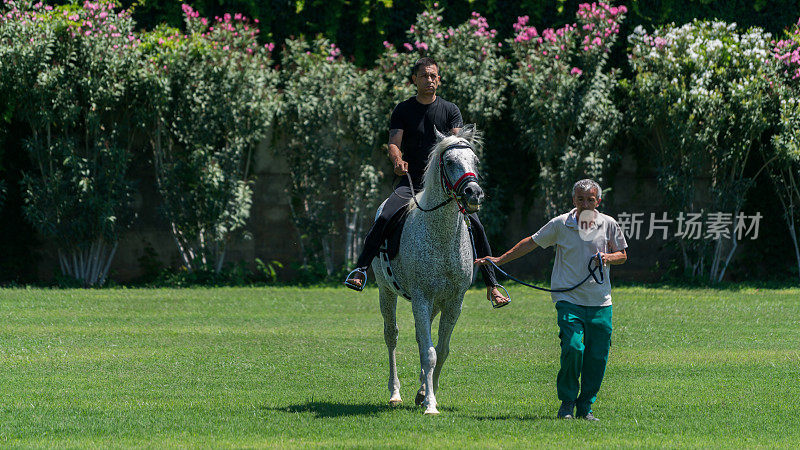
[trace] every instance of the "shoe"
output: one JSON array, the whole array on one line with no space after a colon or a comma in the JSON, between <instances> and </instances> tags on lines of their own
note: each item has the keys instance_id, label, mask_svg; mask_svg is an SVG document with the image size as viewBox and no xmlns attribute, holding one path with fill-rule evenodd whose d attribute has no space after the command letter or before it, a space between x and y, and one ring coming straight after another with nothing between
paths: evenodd
<instances>
[{"instance_id":1,"label":"shoe","mask_svg":"<svg viewBox=\"0 0 800 450\"><path fill-rule=\"evenodd\" d=\"M592 414L594 413L590 412L583 416L580 416L580 418L588 421L600 421Z\"/></svg>"},{"instance_id":2,"label":"shoe","mask_svg":"<svg viewBox=\"0 0 800 450\"><path fill-rule=\"evenodd\" d=\"M358 291L363 291L365 285L367 280L367 275L366 268L356 268L348 274L347 278L344 282L345 286L351 289ZM354 283L354 281L359 281L362 283L358 284Z\"/></svg>"},{"instance_id":3,"label":"shoe","mask_svg":"<svg viewBox=\"0 0 800 450\"><path fill-rule=\"evenodd\" d=\"M557 414L557 418L562 419L573 419L574 417L573 413L575 406L575 401L562 401L562 402Z\"/></svg>"},{"instance_id":4,"label":"shoe","mask_svg":"<svg viewBox=\"0 0 800 450\"><path fill-rule=\"evenodd\" d=\"M497 309L505 306L509 304L511 300L510 295L506 289L501 285L498 284L494 286L494 289L498 289L498 295L502 298L502 293L499 293L499 289L505 290L505 299L501 302L497 301L497 297L493 295L494 291L488 294L487 298L492 304L493 308Z\"/></svg>"}]
</instances>

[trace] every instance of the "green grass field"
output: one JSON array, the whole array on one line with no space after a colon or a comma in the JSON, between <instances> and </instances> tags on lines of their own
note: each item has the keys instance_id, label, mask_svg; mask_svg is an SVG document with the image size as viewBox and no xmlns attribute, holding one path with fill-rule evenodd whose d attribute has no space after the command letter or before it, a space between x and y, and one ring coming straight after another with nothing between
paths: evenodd
<instances>
[{"instance_id":1,"label":"green grass field","mask_svg":"<svg viewBox=\"0 0 800 450\"><path fill-rule=\"evenodd\" d=\"M55 290L0 290L0 446L266 446L519 447L584 446L797 447L800 443L800 289L772 290L745 288L738 290L619 288L614 291L614 334L608 371L594 410L601 423L556 420L555 376L558 368L558 342L554 308L547 295L514 287L513 305L493 311L480 290L470 290L452 340L451 355L443 372L438 397L441 415L427 418L412 402L420 369L409 302L401 300L398 306L400 333L398 360L404 405L395 409L388 407L387 360L375 288L360 294L341 288L275 288Z\"/></svg>"}]
</instances>

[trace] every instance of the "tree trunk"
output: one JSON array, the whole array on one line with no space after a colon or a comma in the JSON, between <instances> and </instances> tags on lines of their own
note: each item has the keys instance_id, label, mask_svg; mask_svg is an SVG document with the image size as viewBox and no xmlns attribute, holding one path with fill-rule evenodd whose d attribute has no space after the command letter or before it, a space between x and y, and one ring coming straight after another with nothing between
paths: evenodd
<instances>
[{"instance_id":1,"label":"tree trunk","mask_svg":"<svg viewBox=\"0 0 800 450\"><path fill-rule=\"evenodd\" d=\"M323 258L326 270L327 275L329 276L333 275L334 271L334 264L331 245L330 242L330 236L326 236L321 239L322 250L323 254Z\"/></svg>"}]
</instances>

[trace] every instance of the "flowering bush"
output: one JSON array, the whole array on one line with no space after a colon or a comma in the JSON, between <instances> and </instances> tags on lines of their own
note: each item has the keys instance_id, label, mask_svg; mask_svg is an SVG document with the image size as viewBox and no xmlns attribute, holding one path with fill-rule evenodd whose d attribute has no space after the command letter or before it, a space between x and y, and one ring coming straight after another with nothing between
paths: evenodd
<instances>
[{"instance_id":1,"label":"flowering bush","mask_svg":"<svg viewBox=\"0 0 800 450\"><path fill-rule=\"evenodd\" d=\"M800 276L800 104L798 100L800 96L800 20L796 25L786 32L785 38L775 42L772 52L773 62L777 67L777 78L774 86L780 102L777 132L772 139L774 154L769 158L772 162L767 169L773 182L777 196L783 207L783 216L793 243L798 270L798 276Z\"/></svg>"},{"instance_id":2,"label":"flowering bush","mask_svg":"<svg viewBox=\"0 0 800 450\"><path fill-rule=\"evenodd\" d=\"M187 34L172 29L161 27L143 37L148 78L153 88L152 142L157 183L163 200L163 209L185 266L190 271L209 268L221 272L227 244L235 232L243 230L249 215L253 191L248 178L252 150L266 135L278 107L277 74L270 66L271 44L261 45L257 42L258 27L244 16L226 14L211 21L202 17L188 5L183 5Z\"/></svg>"},{"instance_id":3,"label":"flowering bush","mask_svg":"<svg viewBox=\"0 0 800 450\"><path fill-rule=\"evenodd\" d=\"M512 117L523 138L524 147L538 158L540 169L540 177L546 203L545 216L559 214L570 202L572 185L577 179L591 177L601 182L610 152L609 146L621 122L621 115L613 101L612 95L617 83L617 71L607 69L608 54L619 33L620 24L627 10L624 6L615 7L602 2L580 5L577 14L577 22L558 29L545 29L540 32L528 24L528 16L520 17L514 27L516 34L510 42L517 65L510 76L514 94L512 98Z\"/></svg>"},{"instance_id":4,"label":"flowering bush","mask_svg":"<svg viewBox=\"0 0 800 450\"><path fill-rule=\"evenodd\" d=\"M357 257L364 229L372 223L378 194L379 172L372 163L372 156L385 138L387 108L381 95L385 92L385 84L375 72L360 70L342 57L339 49L327 40L321 39L310 43L303 40L287 40L283 64L287 77L282 121L288 136L288 150L285 154L289 162L291 181L289 189L294 222L299 232L305 260L324 262L328 275L332 274L336 267L333 248L335 235L344 235L344 258L350 262ZM344 223L342 227L342 211L344 211Z\"/></svg>"},{"instance_id":5,"label":"flowering bush","mask_svg":"<svg viewBox=\"0 0 800 450\"><path fill-rule=\"evenodd\" d=\"M127 176L128 164L135 125L127 112L134 101L131 97L131 85L139 58L137 41L133 34L133 23L127 11L116 11L113 3L86 1L83 6L71 5L56 7L8 1L0 23L0 82L15 109L12 113L29 126L31 135L26 144L35 169L23 176L25 215L42 235L57 242L59 260L63 274L79 279L84 285L100 285L104 283L118 243L120 231L129 225L132 188Z\"/></svg>"},{"instance_id":6,"label":"flowering bush","mask_svg":"<svg viewBox=\"0 0 800 450\"><path fill-rule=\"evenodd\" d=\"M486 19L476 12L472 12L472 18L455 28L442 25L442 9L434 2L433 7L418 15L415 23L407 32L409 41L398 49L384 41L385 51L377 63L383 72L390 89L391 107L415 94L414 86L410 83L411 67L422 56L432 57L438 62L442 83L438 93L444 98L459 106L465 123L476 123L481 129L486 128L491 121L500 117L504 103L503 94L507 84L506 77L509 65L500 52L502 44L496 40L496 30L490 29Z\"/></svg>"},{"instance_id":7,"label":"flowering bush","mask_svg":"<svg viewBox=\"0 0 800 450\"><path fill-rule=\"evenodd\" d=\"M648 35L640 26L628 37L631 47L630 61L636 76L630 88L632 120L637 129L649 134L659 174L659 184L670 208L675 212L699 211L702 206L737 216L752 180L744 178L744 167L752 148L768 125L768 88L772 73L771 65L765 63L769 53L769 35L755 27L741 34L732 23L696 21L679 27L666 26ZM696 275L706 274L703 261L710 260L709 277L713 280L721 280L736 247L736 239L731 239L726 251L720 238L709 255L704 240L693 242L700 247L690 248L690 242L680 240L686 272ZM702 205L694 189L694 180L700 176L709 176L711 199L706 205Z\"/></svg>"}]
</instances>

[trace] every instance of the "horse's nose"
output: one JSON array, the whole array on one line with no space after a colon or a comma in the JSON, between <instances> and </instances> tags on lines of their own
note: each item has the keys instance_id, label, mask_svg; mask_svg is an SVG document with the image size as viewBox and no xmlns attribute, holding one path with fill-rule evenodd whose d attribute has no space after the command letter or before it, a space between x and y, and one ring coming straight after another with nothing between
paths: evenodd
<instances>
[{"instance_id":1,"label":"horse's nose","mask_svg":"<svg viewBox=\"0 0 800 450\"><path fill-rule=\"evenodd\" d=\"M481 188L478 184L474 182L470 182L464 189L464 196L467 205L470 209L477 210L482 203L484 198L484 194Z\"/></svg>"}]
</instances>

